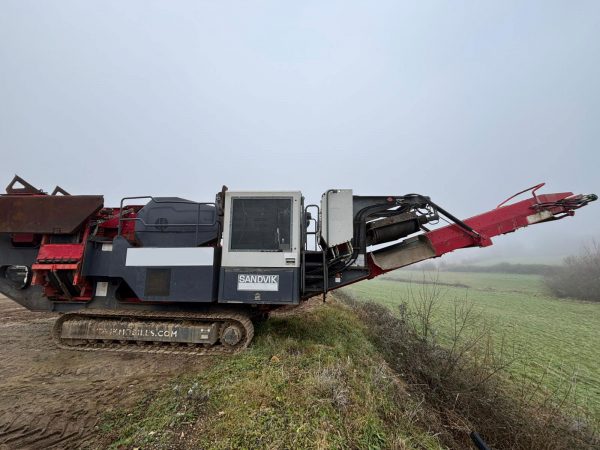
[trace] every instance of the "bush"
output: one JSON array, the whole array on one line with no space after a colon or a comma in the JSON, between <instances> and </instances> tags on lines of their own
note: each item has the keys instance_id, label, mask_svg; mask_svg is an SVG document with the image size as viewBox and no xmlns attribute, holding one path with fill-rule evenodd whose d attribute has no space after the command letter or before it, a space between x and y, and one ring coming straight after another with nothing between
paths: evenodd
<instances>
[{"instance_id":1,"label":"bush","mask_svg":"<svg viewBox=\"0 0 600 450\"><path fill-rule=\"evenodd\" d=\"M378 304L356 300L343 292L335 295L352 307L367 326L368 334L389 365L406 382L412 397L421 399L423 406L415 415L415 422L437 436L445 448L471 448L469 433L477 431L492 448L531 449L595 448L599 444L596 425L592 418L571 414L567 404L576 386L575 382L549 393L543 386L543 379L507 380L507 369L516 359L515 351L502 340L495 343L489 328L481 316L476 313L468 299L456 299L451 336L442 343L438 338L432 318L441 291L435 286L423 285L420 290L412 291L396 315L387 308Z\"/></svg>"},{"instance_id":2,"label":"bush","mask_svg":"<svg viewBox=\"0 0 600 450\"><path fill-rule=\"evenodd\" d=\"M568 257L564 260L564 264L551 273L546 275L545 280L547 285L554 294L559 297L569 297L586 300L596 301L600 301L600 246L596 241L590 245L585 247L581 254Z\"/></svg>"}]
</instances>

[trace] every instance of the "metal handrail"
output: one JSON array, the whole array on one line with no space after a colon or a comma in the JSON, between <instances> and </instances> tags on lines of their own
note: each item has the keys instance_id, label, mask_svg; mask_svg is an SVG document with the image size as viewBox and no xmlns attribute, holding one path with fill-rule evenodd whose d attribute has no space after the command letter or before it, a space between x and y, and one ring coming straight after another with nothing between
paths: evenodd
<instances>
[{"instance_id":1,"label":"metal handrail","mask_svg":"<svg viewBox=\"0 0 600 450\"><path fill-rule=\"evenodd\" d=\"M314 250L317 251L319 245L317 237L320 233L319 224L320 209L319 205L315 204L309 204L304 208L305 214L305 218L308 213L310 208L315 208L317 212L317 217L312 217L309 222L314 222L314 231L306 231L306 236L311 235L315 236L314 243ZM308 240L306 240L305 245L305 250L308 250Z\"/></svg>"},{"instance_id":2,"label":"metal handrail","mask_svg":"<svg viewBox=\"0 0 600 450\"><path fill-rule=\"evenodd\" d=\"M121 236L122 230L122 222L129 221L140 221L144 226L151 227L157 227L161 226L168 227L196 226L195 235L195 241L198 241L199 226L214 226L217 222L216 204L213 202L196 202L185 200L160 200L150 196L136 196L134 197L125 197L121 199L120 204L117 236ZM136 200L139 199L149 199L157 203L195 204L198 210L196 223L187 223L177 224L179 223L160 225L147 223L142 219L138 217L123 217L123 205L125 200ZM200 223L201 206L204 205L215 206L215 211L212 223Z\"/></svg>"},{"instance_id":3,"label":"metal handrail","mask_svg":"<svg viewBox=\"0 0 600 450\"><path fill-rule=\"evenodd\" d=\"M533 197L534 197L537 203L538 199L536 192L538 190L542 187L545 186L545 183L539 183L539 184L523 190L513 195L505 200L499 204L496 208L500 208L511 200L522 194L526 192L531 191Z\"/></svg>"}]
</instances>

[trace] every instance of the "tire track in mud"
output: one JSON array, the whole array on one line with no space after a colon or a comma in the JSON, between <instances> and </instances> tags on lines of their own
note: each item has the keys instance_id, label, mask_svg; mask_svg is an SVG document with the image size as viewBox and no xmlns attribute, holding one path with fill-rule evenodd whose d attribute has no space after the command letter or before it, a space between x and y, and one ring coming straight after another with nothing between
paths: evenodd
<instances>
[{"instance_id":1,"label":"tire track in mud","mask_svg":"<svg viewBox=\"0 0 600 450\"><path fill-rule=\"evenodd\" d=\"M98 425L104 414L115 408L125 409L134 407L142 397L157 390L174 376L201 371L207 363L204 358L167 355L119 354L103 352L80 352L59 349L51 339L51 329L58 315L47 313L33 313L0 296L0 450L21 449L100 448Z\"/></svg>"}]
</instances>

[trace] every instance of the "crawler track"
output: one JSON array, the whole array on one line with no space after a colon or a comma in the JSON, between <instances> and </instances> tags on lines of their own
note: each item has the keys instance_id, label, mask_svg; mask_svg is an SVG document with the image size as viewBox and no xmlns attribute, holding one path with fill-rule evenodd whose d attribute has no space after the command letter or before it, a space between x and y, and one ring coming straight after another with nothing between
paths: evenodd
<instances>
[{"instance_id":1,"label":"crawler track","mask_svg":"<svg viewBox=\"0 0 600 450\"><path fill-rule=\"evenodd\" d=\"M176 354L200 356L235 353L247 347L254 336L254 328L249 315L236 311L222 310L205 313L172 313L141 311L132 312L107 310L96 310L64 314L57 320L52 333L54 340L59 348L71 350L135 353L166 354ZM128 323L147 321L171 324L175 322L200 323L235 324L242 332L240 342L232 346L228 346L218 342L214 345L204 344L195 344L175 342L108 339L66 339L61 335L64 323L74 320L96 321L109 320L119 320Z\"/></svg>"}]
</instances>

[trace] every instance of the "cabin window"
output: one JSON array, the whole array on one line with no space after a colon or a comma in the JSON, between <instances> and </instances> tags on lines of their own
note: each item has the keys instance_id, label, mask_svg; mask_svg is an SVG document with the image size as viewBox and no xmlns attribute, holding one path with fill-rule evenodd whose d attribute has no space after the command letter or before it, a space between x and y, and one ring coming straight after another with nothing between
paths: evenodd
<instances>
[{"instance_id":1,"label":"cabin window","mask_svg":"<svg viewBox=\"0 0 600 450\"><path fill-rule=\"evenodd\" d=\"M247 251L287 251L291 250L292 198L233 198L231 208L231 235L230 250Z\"/></svg>"}]
</instances>

